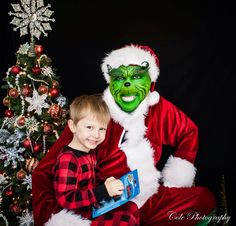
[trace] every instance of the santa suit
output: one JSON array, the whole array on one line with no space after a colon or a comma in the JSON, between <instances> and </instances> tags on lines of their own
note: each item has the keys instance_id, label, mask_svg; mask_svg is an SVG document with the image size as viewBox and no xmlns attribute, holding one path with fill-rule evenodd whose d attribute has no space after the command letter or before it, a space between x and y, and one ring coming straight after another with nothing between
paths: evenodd
<instances>
[{"instance_id":1,"label":"santa suit","mask_svg":"<svg viewBox=\"0 0 236 226\"><path fill-rule=\"evenodd\" d=\"M116 103L108 88L104 93L104 98L111 112L112 120L108 128L105 141L97 149L97 162L100 169L101 176L105 178L113 176L118 178L129 171L134 169L138 170L140 186L140 194L132 201L136 203L139 208L140 221L141 225L153 225L164 226L170 225L183 226L181 225L189 226L193 225L200 220L202 216L209 214L215 206L215 200L213 195L206 188L200 187L192 187L194 180L196 170L193 164L196 157L198 146L198 130L195 124L182 112L169 102L163 98L156 92L150 92L134 111L127 113L122 110ZM50 151L40 162L38 166L34 171L32 180L33 192L33 207L35 220L40 225L48 220L53 213L53 218L57 220L63 218L70 222L71 213L64 211L57 213L61 210L55 203L52 184L53 178L52 169L56 156L62 147L71 141L72 135L67 127L59 139L53 146ZM113 68L117 68L121 65L142 65L142 62L146 61L150 64L149 74L152 82L155 82L159 73L159 62L153 51L149 47L135 46L131 45L112 52L104 59L102 66L102 70L107 81L109 84L110 78L107 72L107 65ZM162 171L158 172L157 167L162 154L162 145L170 145L175 147L175 152L169 158ZM77 222L77 216L72 215L72 221L76 223L69 225L83 225ZM133 218L139 218L134 210L135 214L131 213ZM106 225L116 225L111 223Z\"/></svg>"},{"instance_id":2,"label":"santa suit","mask_svg":"<svg viewBox=\"0 0 236 226\"><path fill-rule=\"evenodd\" d=\"M198 145L198 131L196 126L187 116L168 101L161 97L155 92L150 93L134 112L130 114L123 112L115 103L108 89L104 93L104 98L108 105L113 119L109 125L107 132L105 141L97 148L97 161L100 171L102 177L106 178L112 176L119 177L131 170L138 169L140 188L140 194L133 200L140 209L140 221L141 225L179 225L193 225L200 220L200 216L204 215L208 215L215 206L215 200L212 194L206 188L200 187L191 187L193 183L196 170L193 164L196 157ZM54 219L64 219L68 222L72 221L77 222L86 221L75 216L71 212L61 211L55 200L52 183L53 179L52 167L55 162L55 157L63 146L69 143L72 139L72 135L67 127L63 134L40 163L33 173L33 198L34 216L39 225L49 220L52 214ZM161 173L156 169L162 153L162 145L171 145L177 148L174 155L169 158ZM164 186L159 184L162 179ZM77 225L77 223L72 223L68 225Z\"/></svg>"},{"instance_id":3,"label":"santa suit","mask_svg":"<svg viewBox=\"0 0 236 226\"><path fill-rule=\"evenodd\" d=\"M141 224L146 225L194 225L200 218L193 216L194 212L198 212L201 216L209 214L215 206L215 200L213 195L206 188L200 187L192 187L196 171L193 163L196 157L198 146L198 131L197 127L187 116L171 103L163 98L156 92L151 92L142 102L135 111L131 113L127 113L121 110L114 100L108 88L104 93L104 99L108 105L113 119L108 129L106 138L97 153L98 162L102 176L107 177L112 175L118 178L125 173L131 170L138 169L141 192L133 201L137 204L140 209L141 217ZM170 145L176 148L173 156L170 156L161 173L157 169L158 163L161 157L163 145ZM162 180L164 186L159 187ZM175 219L180 216L181 220Z\"/></svg>"}]
</instances>

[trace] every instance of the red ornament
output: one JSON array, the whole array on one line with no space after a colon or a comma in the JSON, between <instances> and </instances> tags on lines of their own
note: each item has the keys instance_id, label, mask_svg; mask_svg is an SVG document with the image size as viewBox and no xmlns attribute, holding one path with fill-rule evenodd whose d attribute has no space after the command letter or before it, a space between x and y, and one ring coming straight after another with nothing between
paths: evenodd
<instances>
[{"instance_id":1,"label":"red ornament","mask_svg":"<svg viewBox=\"0 0 236 226\"><path fill-rule=\"evenodd\" d=\"M25 171L22 169L16 173L16 178L21 181L25 179L23 178L25 178L27 174L26 171Z\"/></svg>"},{"instance_id":2,"label":"red ornament","mask_svg":"<svg viewBox=\"0 0 236 226\"><path fill-rule=\"evenodd\" d=\"M30 172L32 172L37 166L39 162L39 160L35 158L32 157L32 158L26 160L26 165L25 165L27 170Z\"/></svg>"},{"instance_id":3,"label":"red ornament","mask_svg":"<svg viewBox=\"0 0 236 226\"><path fill-rule=\"evenodd\" d=\"M31 149L31 143L33 146L33 142L28 138L25 138L23 141L23 146L27 149Z\"/></svg>"},{"instance_id":4,"label":"red ornament","mask_svg":"<svg viewBox=\"0 0 236 226\"><path fill-rule=\"evenodd\" d=\"M3 100L3 105L8 106L9 106L10 101L9 98L10 97L5 97Z\"/></svg>"},{"instance_id":5,"label":"red ornament","mask_svg":"<svg viewBox=\"0 0 236 226\"><path fill-rule=\"evenodd\" d=\"M22 209L19 204L19 203L16 202L10 205L10 211L16 214L20 214L22 210Z\"/></svg>"},{"instance_id":6,"label":"red ornament","mask_svg":"<svg viewBox=\"0 0 236 226\"><path fill-rule=\"evenodd\" d=\"M36 143L33 148L34 153L36 153L42 150L42 144Z\"/></svg>"},{"instance_id":7,"label":"red ornament","mask_svg":"<svg viewBox=\"0 0 236 226\"><path fill-rule=\"evenodd\" d=\"M43 132L46 134L50 134L53 130L51 125L47 124L46 123L43 127Z\"/></svg>"},{"instance_id":8,"label":"red ornament","mask_svg":"<svg viewBox=\"0 0 236 226\"><path fill-rule=\"evenodd\" d=\"M49 91L49 96L53 98L55 98L59 96L59 90L57 88L53 87L54 88L50 88Z\"/></svg>"},{"instance_id":9,"label":"red ornament","mask_svg":"<svg viewBox=\"0 0 236 226\"><path fill-rule=\"evenodd\" d=\"M6 194L4 195L9 196L13 195L13 192L10 188L9 190L4 193Z\"/></svg>"},{"instance_id":10,"label":"red ornament","mask_svg":"<svg viewBox=\"0 0 236 226\"><path fill-rule=\"evenodd\" d=\"M35 53L38 54L42 54L43 50L43 46L41 45L35 45Z\"/></svg>"},{"instance_id":11,"label":"red ornament","mask_svg":"<svg viewBox=\"0 0 236 226\"><path fill-rule=\"evenodd\" d=\"M8 95L13 98L17 98L19 94L18 90L15 88L13 88L9 90Z\"/></svg>"},{"instance_id":12,"label":"red ornament","mask_svg":"<svg viewBox=\"0 0 236 226\"><path fill-rule=\"evenodd\" d=\"M46 94L48 91L48 87L44 85L40 85L38 89L38 92L42 94Z\"/></svg>"},{"instance_id":13,"label":"red ornament","mask_svg":"<svg viewBox=\"0 0 236 226\"><path fill-rule=\"evenodd\" d=\"M48 111L48 112L53 119L59 119L61 117L62 113L62 108L61 106L57 104L52 104L54 105L51 105Z\"/></svg>"},{"instance_id":14,"label":"red ornament","mask_svg":"<svg viewBox=\"0 0 236 226\"><path fill-rule=\"evenodd\" d=\"M30 88L29 85L24 85L21 90L22 94L27 97L28 96L30 96L32 92L31 86Z\"/></svg>"},{"instance_id":15,"label":"red ornament","mask_svg":"<svg viewBox=\"0 0 236 226\"><path fill-rule=\"evenodd\" d=\"M22 69L18 66L13 66L11 69L11 73L16 74L18 74L21 70Z\"/></svg>"},{"instance_id":16,"label":"red ornament","mask_svg":"<svg viewBox=\"0 0 236 226\"><path fill-rule=\"evenodd\" d=\"M38 75L41 73L41 68L37 66L35 67L33 67L32 70L33 74Z\"/></svg>"},{"instance_id":17,"label":"red ornament","mask_svg":"<svg viewBox=\"0 0 236 226\"><path fill-rule=\"evenodd\" d=\"M20 128L21 127L25 125L25 118L26 117L22 116L21 117L17 119L17 124Z\"/></svg>"},{"instance_id":18,"label":"red ornament","mask_svg":"<svg viewBox=\"0 0 236 226\"><path fill-rule=\"evenodd\" d=\"M5 111L5 116L9 118L13 117L14 115L14 111L9 109Z\"/></svg>"}]
</instances>

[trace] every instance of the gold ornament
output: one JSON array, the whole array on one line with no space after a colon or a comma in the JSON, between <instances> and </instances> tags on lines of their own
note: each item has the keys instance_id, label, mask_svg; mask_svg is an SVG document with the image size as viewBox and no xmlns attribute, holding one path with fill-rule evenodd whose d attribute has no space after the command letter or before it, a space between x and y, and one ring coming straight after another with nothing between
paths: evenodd
<instances>
[{"instance_id":1,"label":"gold ornament","mask_svg":"<svg viewBox=\"0 0 236 226\"><path fill-rule=\"evenodd\" d=\"M26 171L25 171L22 169L16 173L16 178L21 181L25 178L27 174Z\"/></svg>"}]
</instances>

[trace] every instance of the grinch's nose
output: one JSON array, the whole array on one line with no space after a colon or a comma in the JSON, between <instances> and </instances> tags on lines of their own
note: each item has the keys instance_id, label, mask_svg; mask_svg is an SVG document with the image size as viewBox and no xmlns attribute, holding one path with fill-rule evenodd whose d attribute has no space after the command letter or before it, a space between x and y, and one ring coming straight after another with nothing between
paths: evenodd
<instances>
[{"instance_id":1,"label":"grinch's nose","mask_svg":"<svg viewBox=\"0 0 236 226\"><path fill-rule=\"evenodd\" d=\"M127 87L128 87L132 84L129 82L125 82L124 86Z\"/></svg>"}]
</instances>

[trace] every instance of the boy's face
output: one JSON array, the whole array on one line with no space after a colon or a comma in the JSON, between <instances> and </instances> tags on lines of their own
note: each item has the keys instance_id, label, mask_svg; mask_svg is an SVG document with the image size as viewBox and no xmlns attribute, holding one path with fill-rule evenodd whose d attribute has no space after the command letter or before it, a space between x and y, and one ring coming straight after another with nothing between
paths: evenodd
<instances>
[{"instance_id":1,"label":"boy's face","mask_svg":"<svg viewBox=\"0 0 236 226\"><path fill-rule=\"evenodd\" d=\"M83 151L88 152L92 149L96 148L99 144L103 142L105 138L107 126L108 123L103 123L97 120L95 116L90 114L87 115L87 116L78 121L79 122L75 125L73 121L71 120L68 121L70 130L72 131L73 135L73 144L76 145L76 149Z\"/></svg>"}]
</instances>

